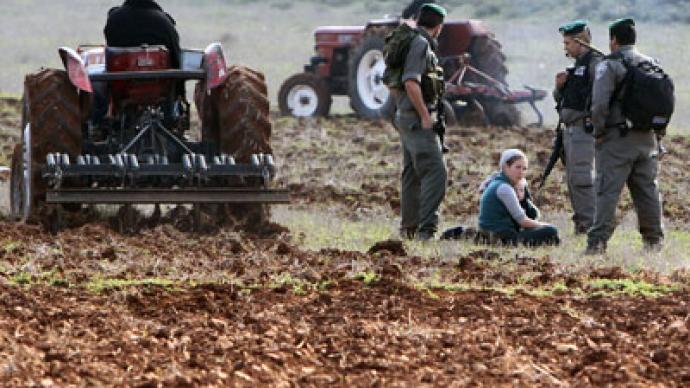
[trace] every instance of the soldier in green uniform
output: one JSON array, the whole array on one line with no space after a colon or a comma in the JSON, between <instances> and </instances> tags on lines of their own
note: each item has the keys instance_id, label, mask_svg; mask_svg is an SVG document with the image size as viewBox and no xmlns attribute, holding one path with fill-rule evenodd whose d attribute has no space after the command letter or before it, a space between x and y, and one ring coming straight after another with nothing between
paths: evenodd
<instances>
[{"instance_id":1,"label":"soldier in green uniform","mask_svg":"<svg viewBox=\"0 0 690 388\"><path fill-rule=\"evenodd\" d=\"M554 95L561 121L564 125L563 142L565 152L565 164L568 193L574 214L572 218L574 223L575 234L585 234L593 223L595 198L594 187L594 139L591 133L590 108L592 87L597 64L601 61L601 56L579 43L578 39L587 43L591 43L591 34L586 21L582 20L577 20L562 25L559 30L563 37L564 50L567 56L575 60L574 66L557 74Z\"/></svg>"},{"instance_id":2,"label":"soldier in green uniform","mask_svg":"<svg viewBox=\"0 0 690 388\"><path fill-rule=\"evenodd\" d=\"M623 186L627 184L638 216L639 229L647 249L659 249L664 237L661 214L661 200L657 182L658 154L658 141L655 132L648 128L630 128L629 122L623 114L622 94L617 91L626 76L627 70L621 58L636 66L641 62L647 61L655 63L653 59L638 52L635 47L636 39L635 22L631 19L620 19L613 22L609 27L611 55L607 57L597 66L592 97L592 120L596 142L596 181L595 185L596 199L594 224L588 233L588 245L585 254L596 254L605 252L607 243L614 231L616 208Z\"/></svg>"},{"instance_id":3,"label":"soldier in green uniform","mask_svg":"<svg viewBox=\"0 0 690 388\"><path fill-rule=\"evenodd\" d=\"M445 9L436 4L425 4L421 7L417 22L418 35L411 41L402 71L401 88L391 88L396 104L396 112L393 123L400 133L403 156L403 166L401 188L401 234L406 238L416 238L420 240L432 239L437 230L439 222L439 207L445 195L447 180L447 172L439 138L432 129L434 123L432 115L433 108L438 104L444 88L442 72L438 65L438 59L434 52L437 48L436 38L440 35L446 13Z\"/></svg>"}]
</instances>

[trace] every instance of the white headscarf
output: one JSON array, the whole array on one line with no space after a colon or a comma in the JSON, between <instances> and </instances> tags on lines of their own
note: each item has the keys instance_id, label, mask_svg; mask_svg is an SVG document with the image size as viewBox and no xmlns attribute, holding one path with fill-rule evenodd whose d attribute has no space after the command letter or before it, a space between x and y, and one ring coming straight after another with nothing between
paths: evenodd
<instances>
[{"instance_id":1,"label":"white headscarf","mask_svg":"<svg viewBox=\"0 0 690 388\"><path fill-rule=\"evenodd\" d=\"M503 167L507 164L508 161L514 157L519 156L523 158L525 160L527 160L525 153L518 149L505 149L501 154L500 160L499 163L499 171L502 171Z\"/></svg>"},{"instance_id":2,"label":"white headscarf","mask_svg":"<svg viewBox=\"0 0 690 388\"><path fill-rule=\"evenodd\" d=\"M491 174L480 184L479 188L479 192L482 193L488 186L497 176L501 174L503 166L507 164L508 160L516 156L520 156L526 160L528 159L525 154L521 150L517 149L507 149L502 152L499 163L499 169Z\"/></svg>"}]
</instances>

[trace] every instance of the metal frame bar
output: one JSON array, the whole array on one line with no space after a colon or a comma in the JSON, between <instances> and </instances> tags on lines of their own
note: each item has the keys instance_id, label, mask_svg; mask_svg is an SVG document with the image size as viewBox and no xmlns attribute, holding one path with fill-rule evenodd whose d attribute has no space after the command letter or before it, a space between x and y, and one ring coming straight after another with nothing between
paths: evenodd
<instances>
[{"instance_id":1,"label":"metal frame bar","mask_svg":"<svg viewBox=\"0 0 690 388\"><path fill-rule=\"evenodd\" d=\"M161 70L159 71L135 71L109 72L89 75L89 79L93 82L102 81L129 80L144 80L167 79L193 79L202 80L206 78L206 72L203 70Z\"/></svg>"},{"instance_id":2,"label":"metal frame bar","mask_svg":"<svg viewBox=\"0 0 690 388\"><path fill-rule=\"evenodd\" d=\"M285 189L235 188L200 188L188 189L69 189L49 190L46 194L46 203L51 204L118 204L122 205L135 204L199 204L203 203L210 204L257 204L261 203L278 204L286 204L290 202L289 191Z\"/></svg>"}]
</instances>

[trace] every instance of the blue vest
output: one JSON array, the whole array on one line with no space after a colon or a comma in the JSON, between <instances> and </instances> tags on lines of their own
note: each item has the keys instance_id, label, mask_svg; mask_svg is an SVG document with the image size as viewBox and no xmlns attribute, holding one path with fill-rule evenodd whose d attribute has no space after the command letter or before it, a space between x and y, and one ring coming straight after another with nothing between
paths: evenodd
<instances>
[{"instance_id":1,"label":"blue vest","mask_svg":"<svg viewBox=\"0 0 690 388\"><path fill-rule=\"evenodd\" d=\"M501 172L488 186L483 193L480 201L479 226L482 230L499 233L514 233L519 231L518 227L514 221L507 208L497 196L497 190L500 185L505 183L512 186L508 178Z\"/></svg>"}]
</instances>

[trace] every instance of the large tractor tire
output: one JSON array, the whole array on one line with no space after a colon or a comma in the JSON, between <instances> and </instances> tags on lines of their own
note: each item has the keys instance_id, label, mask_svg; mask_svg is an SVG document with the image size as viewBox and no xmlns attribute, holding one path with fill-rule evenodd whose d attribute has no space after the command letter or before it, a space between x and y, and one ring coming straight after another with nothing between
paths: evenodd
<instances>
[{"instance_id":1,"label":"large tractor tire","mask_svg":"<svg viewBox=\"0 0 690 388\"><path fill-rule=\"evenodd\" d=\"M327 83L320 77L312 73L300 73L289 78L282 84L278 94L278 101L281 114L285 116L291 115L295 117L324 117L328 115L332 104L332 97Z\"/></svg>"},{"instance_id":2,"label":"large tractor tire","mask_svg":"<svg viewBox=\"0 0 690 388\"><path fill-rule=\"evenodd\" d=\"M211 141L217 144L220 152L233 156L238 163L249 163L252 154L272 154L270 142L272 127L269 115L269 104L265 79L263 74L250 68L242 66L232 66L228 71L228 76L223 85L212 90L209 96L205 91L205 86L202 81L197 86L195 93L196 104L202 118L202 142ZM261 228L268 220L270 215L268 205L224 205L220 210L210 206L203 210L213 215L219 224L230 225L241 223L244 227Z\"/></svg>"},{"instance_id":3,"label":"large tractor tire","mask_svg":"<svg viewBox=\"0 0 690 388\"><path fill-rule=\"evenodd\" d=\"M196 104L201 114L203 128L202 133L202 141L211 141L217 144L220 152L232 155L238 162L249 163L252 154L265 153L272 153L270 142L272 127L269 116L269 101L267 97L267 88L263 74L247 67L241 66L233 66L227 70L229 74L224 84L212 90L209 96L205 92L205 86L202 82L198 84L195 95Z\"/></svg>"},{"instance_id":4,"label":"large tractor tire","mask_svg":"<svg viewBox=\"0 0 690 388\"><path fill-rule=\"evenodd\" d=\"M473 66L501 82L506 83L508 70L505 64L506 58L502 52L500 43L492 36L485 36L476 38L470 50L471 58L471 62ZM494 98L478 98L491 125L502 126L516 126L520 125L520 114L517 108L514 104L508 104ZM468 75L468 81L483 83L487 81L475 75Z\"/></svg>"},{"instance_id":5,"label":"large tractor tire","mask_svg":"<svg viewBox=\"0 0 690 388\"><path fill-rule=\"evenodd\" d=\"M11 210L13 219L24 222L37 222L44 203L47 186L40 175L48 153L59 153L68 154L73 158L82 151L82 127L88 112L88 96L80 96L77 88L73 86L64 70L50 69L43 69L36 73L27 75L25 79L25 94L23 98L22 129L21 144L15 147L12 163L11 198Z\"/></svg>"},{"instance_id":6,"label":"large tractor tire","mask_svg":"<svg viewBox=\"0 0 690 388\"><path fill-rule=\"evenodd\" d=\"M393 116L395 104L389 90L382 80L385 69L385 63L383 55L384 39L390 28L377 26L367 29L359 45L354 46L350 54L348 92L352 109L361 117L374 119L379 118L389 119Z\"/></svg>"}]
</instances>

